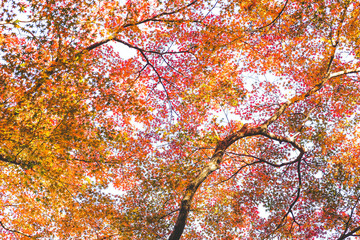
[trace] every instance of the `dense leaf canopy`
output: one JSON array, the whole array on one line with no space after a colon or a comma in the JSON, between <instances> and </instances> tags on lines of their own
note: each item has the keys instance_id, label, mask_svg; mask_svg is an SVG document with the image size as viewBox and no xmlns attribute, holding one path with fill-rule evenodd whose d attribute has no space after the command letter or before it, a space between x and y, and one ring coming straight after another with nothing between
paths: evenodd
<instances>
[{"instance_id":1,"label":"dense leaf canopy","mask_svg":"<svg viewBox=\"0 0 360 240\"><path fill-rule=\"evenodd\" d=\"M284 1L226 0L3 0L0 4L0 239L207 239L342 239L360 235L360 108L360 0L288 0Z\"/></svg>"}]
</instances>

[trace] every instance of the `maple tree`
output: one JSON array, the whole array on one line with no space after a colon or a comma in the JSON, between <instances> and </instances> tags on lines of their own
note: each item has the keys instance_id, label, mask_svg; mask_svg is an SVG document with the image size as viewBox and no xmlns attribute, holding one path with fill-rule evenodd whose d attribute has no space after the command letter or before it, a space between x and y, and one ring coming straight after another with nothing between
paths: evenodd
<instances>
[{"instance_id":1,"label":"maple tree","mask_svg":"<svg viewBox=\"0 0 360 240\"><path fill-rule=\"evenodd\" d=\"M1 1L0 29L0 235L2 239L205 239L319 239L343 239L360 235L360 153L359 142L360 2L356 0L216 1L204 0L182 1L55 0L19 1ZM124 49L133 50L134 54L128 58Z\"/></svg>"}]
</instances>

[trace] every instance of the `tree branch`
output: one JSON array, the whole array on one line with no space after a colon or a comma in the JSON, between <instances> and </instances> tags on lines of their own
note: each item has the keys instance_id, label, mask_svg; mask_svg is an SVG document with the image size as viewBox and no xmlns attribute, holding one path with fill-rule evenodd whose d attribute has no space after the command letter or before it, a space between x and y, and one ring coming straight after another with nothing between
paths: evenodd
<instances>
[{"instance_id":1,"label":"tree branch","mask_svg":"<svg viewBox=\"0 0 360 240\"><path fill-rule=\"evenodd\" d=\"M254 161L256 162L248 163L247 163L239 168L238 170L229 177L226 179L212 185L218 185L227 181L228 181L234 177L242 170L246 167L254 165L258 163L260 163L263 161Z\"/></svg>"},{"instance_id":2,"label":"tree branch","mask_svg":"<svg viewBox=\"0 0 360 240\"><path fill-rule=\"evenodd\" d=\"M283 223L286 218L289 214L293 214L292 211L293 208L298 200L299 200L301 191L302 183L300 167L301 165L301 159L303 155L304 154L300 154L297 159L298 159L298 164L297 168L298 176L298 187L296 191L296 196L295 198L290 205L287 212L285 214L278 225L272 232L268 237L279 229L283 226ZM294 218L293 216L294 221L299 225Z\"/></svg>"},{"instance_id":3,"label":"tree branch","mask_svg":"<svg viewBox=\"0 0 360 240\"><path fill-rule=\"evenodd\" d=\"M276 135L272 133L268 132L266 124L264 124L259 127L249 127L248 124L244 124L242 128L236 132L219 141L211 158L209 163L201 170L200 174L196 176L194 180L190 182L190 183L187 187L181 203L178 217L172 233L169 238L169 240L179 240L184 230L189 211L190 211L192 200L197 190L203 181L213 172L218 169L225 153L227 148L233 144L233 143L242 138L251 136L262 135L271 139L281 142L287 142L300 151L299 155L294 161L287 163L279 164L279 165L264 161L263 162L276 166L282 166L291 164L298 162L298 183L297 195L283 218L282 222L291 211L293 207L299 198L300 197L301 183L300 163L305 151L305 150L300 144L296 143L293 139ZM258 163L254 162L253 164Z\"/></svg>"},{"instance_id":4,"label":"tree branch","mask_svg":"<svg viewBox=\"0 0 360 240\"><path fill-rule=\"evenodd\" d=\"M286 7L288 3L288 0L286 0L286 1L282 9L276 17L277 18L275 18L269 23L265 25L255 29L251 32L254 32L259 31L265 28L270 26L276 22L281 16L285 10Z\"/></svg>"},{"instance_id":5,"label":"tree branch","mask_svg":"<svg viewBox=\"0 0 360 240\"><path fill-rule=\"evenodd\" d=\"M360 71L360 66L359 68L349 69L337 72L330 74L329 75L329 79L336 77L338 77L344 75L356 73L359 73Z\"/></svg>"},{"instance_id":6,"label":"tree branch","mask_svg":"<svg viewBox=\"0 0 360 240\"><path fill-rule=\"evenodd\" d=\"M9 231L13 233L16 233L29 238L32 239L36 239L37 237L26 234L19 231L10 229L6 227L5 226L0 220L0 226L7 231Z\"/></svg>"},{"instance_id":7,"label":"tree branch","mask_svg":"<svg viewBox=\"0 0 360 240\"><path fill-rule=\"evenodd\" d=\"M181 206L179 212L174 228L168 240L179 240L183 232L190 209L193 198L197 190L205 179L213 172L218 169L221 162L226 149L230 146L236 141L242 138L249 136L259 135L261 131L261 128L249 128L246 123L240 130L230 135L224 139L219 141L211 158L210 161L192 181L188 185L186 189L185 193L181 202Z\"/></svg>"},{"instance_id":8,"label":"tree branch","mask_svg":"<svg viewBox=\"0 0 360 240\"><path fill-rule=\"evenodd\" d=\"M353 69L349 69L332 73L327 73L323 79L317 84L309 90L306 92L298 96L295 96L286 102L282 104L281 105L278 110L274 113L272 117L271 117L261 125L265 128L266 128L271 124L278 119L287 108L288 107L293 104L303 100L317 92L324 86L326 82L333 78L349 74L358 73L360 72L360 68L355 68ZM332 59L329 60L332 61Z\"/></svg>"},{"instance_id":9,"label":"tree branch","mask_svg":"<svg viewBox=\"0 0 360 240\"><path fill-rule=\"evenodd\" d=\"M347 235L346 233L348 230L349 229L352 218L353 215L356 207L360 199L360 194L357 198L355 203L351 210L351 212L349 216L348 220L345 224L345 228L343 233L341 235L339 239L342 239L340 238ZM350 237L352 235L351 233Z\"/></svg>"},{"instance_id":10,"label":"tree branch","mask_svg":"<svg viewBox=\"0 0 360 240\"><path fill-rule=\"evenodd\" d=\"M35 161L31 161L25 162L18 160L18 158L11 159L6 157L5 156L0 154L0 161L10 163L10 164L14 164L26 169L31 168L35 165L39 165L39 163Z\"/></svg>"},{"instance_id":11,"label":"tree branch","mask_svg":"<svg viewBox=\"0 0 360 240\"><path fill-rule=\"evenodd\" d=\"M360 226L358 227L357 227L352 230L346 234L345 235L341 235L337 240L343 240L349 237L354 236L359 236L357 235L353 235L357 232L360 231Z\"/></svg>"}]
</instances>

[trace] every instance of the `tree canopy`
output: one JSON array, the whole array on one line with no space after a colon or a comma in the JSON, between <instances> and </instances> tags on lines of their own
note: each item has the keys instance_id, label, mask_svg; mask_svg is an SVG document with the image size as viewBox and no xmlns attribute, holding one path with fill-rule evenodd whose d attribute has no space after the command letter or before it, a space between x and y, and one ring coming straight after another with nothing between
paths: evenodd
<instances>
[{"instance_id":1,"label":"tree canopy","mask_svg":"<svg viewBox=\"0 0 360 240\"><path fill-rule=\"evenodd\" d=\"M171 239L280 239L344 239L360 235L360 108L360 0L291 0L279 1L261 0L168 0L3 0L0 4L0 238L5 239Z\"/></svg>"}]
</instances>

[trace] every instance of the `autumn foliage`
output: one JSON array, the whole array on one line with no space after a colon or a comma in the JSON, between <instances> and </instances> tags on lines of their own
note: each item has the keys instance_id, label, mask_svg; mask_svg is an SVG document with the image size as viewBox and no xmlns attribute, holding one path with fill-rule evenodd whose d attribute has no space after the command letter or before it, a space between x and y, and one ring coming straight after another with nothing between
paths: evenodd
<instances>
[{"instance_id":1,"label":"autumn foliage","mask_svg":"<svg viewBox=\"0 0 360 240\"><path fill-rule=\"evenodd\" d=\"M360 0L287 0L283 1L227 0L126 0L3 0L0 4L0 239L7 239L323 239L343 239L360 235L360 74Z\"/></svg>"}]
</instances>

